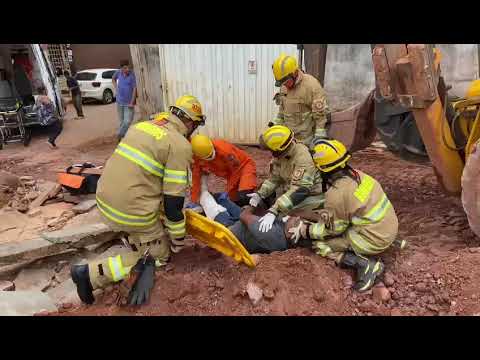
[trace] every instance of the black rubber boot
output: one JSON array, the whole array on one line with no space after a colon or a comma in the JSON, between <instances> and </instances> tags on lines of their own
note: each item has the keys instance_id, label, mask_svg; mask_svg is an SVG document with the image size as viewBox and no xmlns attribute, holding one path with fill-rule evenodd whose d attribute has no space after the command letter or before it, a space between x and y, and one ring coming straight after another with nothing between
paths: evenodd
<instances>
[{"instance_id":1,"label":"black rubber boot","mask_svg":"<svg viewBox=\"0 0 480 360\"><path fill-rule=\"evenodd\" d=\"M82 265L73 265L71 268L71 276L73 281L77 287L77 293L82 302L89 304L93 304L94 300L93 292L93 288L89 276L89 269L87 264Z\"/></svg>"},{"instance_id":2,"label":"black rubber boot","mask_svg":"<svg viewBox=\"0 0 480 360\"><path fill-rule=\"evenodd\" d=\"M375 260L371 259L361 256L355 254L351 252L346 252L343 257L341 261L341 265L349 267L352 267L356 269L356 282L354 286L354 289L360 292L368 291L374 284L377 277L383 273L384 269L383 263L379 260Z\"/></svg>"}]
</instances>

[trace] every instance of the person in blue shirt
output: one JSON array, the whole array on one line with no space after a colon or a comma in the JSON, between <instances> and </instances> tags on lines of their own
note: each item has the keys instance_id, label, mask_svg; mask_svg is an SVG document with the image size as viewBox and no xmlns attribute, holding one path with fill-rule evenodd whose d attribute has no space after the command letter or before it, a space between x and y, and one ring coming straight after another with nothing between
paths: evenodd
<instances>
[{"instance_id":1,"label":"person in blue shirt","mask_svg":"<svg viewBox=\"0 0 480 360\"><path fill-rule=\"evenodd\" d=\"M116 90L116 98L117 108L120 124L118 135L119 142L124 136L133 120L137 94L136 79L134 73L129 68L129 63L127 59L120 62L120 69L115 72L112 78L113 85Z\"/></svg>"}]
</instances>

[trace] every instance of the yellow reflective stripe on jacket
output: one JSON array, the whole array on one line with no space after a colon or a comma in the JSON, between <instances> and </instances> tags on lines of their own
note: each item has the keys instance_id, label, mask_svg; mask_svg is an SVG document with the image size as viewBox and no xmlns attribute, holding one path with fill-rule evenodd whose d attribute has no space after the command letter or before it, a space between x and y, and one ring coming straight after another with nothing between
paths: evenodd
<instances>
[{"instance_id":1,"label":"yellow reflective stripe on jacket","mask_svg":"<svg viewBox=\"0 0 480 360\"><path fill-rule=\"evenodd\" d=\"M338 221L334 221L334 226L333 233L336 234L340 234L346 231L346 230L350 224L348 221L340 220L336 220Z\"/></svg>"},{"instance_id":2,"label":"yellow reflective stripe on jacket","mask_svg":"<svg viewBox=\"0 0 480 360\"><path fill-rule=\"evenodd\" d=\"M311 239L324 239L322 238L326 235L325 232L325 224L323 223L316 223L312 225L311 225L309 229Z\"/></svg>"},{"instance_id":3,"label":"yellow reflective stripe on jacket","mask_svg":"<svg viewBox=\"0 0 480 360\"><path fill-rule=\"evenodd\" d=\"M187 184L187 171L178 170L166 169L165 169L164 173L164 177L163 181L165 182L183 184Z\"/></svg>"},{"instance_id":4,"label":"yellow reflective stripe on jacket","mask_svg":"<svg viewBox=\"0 0 480 360\"><path fill-rule=\"evenodd\" d=\"M123 266L120 255L115 256L117 257L109 257L108 259L108 263L109 267L112 277L113 281L116 282L124 279L128 273L124 267Z\"/></svg>"},{"instance_id":5,"label":"yellow reflective stripe on jacket","mask_svg":"<svg viewBox=\"0 0 480 360\"><path fill-rule=\"evenodd\" d=\"M269 180L265 180L261 186L258 192L259 195L264 198L271 194L275 189L276 187L275 183Z\"/></svg>"},{"instance_id":6,"label":"yellow reflective stripe on jacket","mask_svg":"<svg viewBox=\"0 0 480 360\"><path fill-rule=\"evenodd\" d=\"M96 196L97 205L100 211L109 219L117 223L132 226L146 226L154 224L157 219L157 214L155 213L145 216L139 216L126 214L118 210L113 208L107 204L97 197Z\"/></svg>"},{"instance_id":7,"label":"yellow reflective stripe on jacket","mask_svg":"<svg viewBox=\"0 0 480 360\"><path fill-rule=\"evenodd\" d=\"M388 246L383 247L379 247L369 242L368 240L353 229L349 229L347 233L349 239L350 239L353 250L358 254L373 255L378 254L384 251Z\"/></svg>"},{"instance_id":8,"label":"yellow reflective stripe on jacket","mask_svg":"<svg viewBox=\"0 0 480 360\"><path fill-rule=\"evenodd\" d=\"M161 140L167 133L164 129L160 127L149 122L141 122L136 125L135 124L135 128L153 137L157 140Z\"/></svg>"},{"instance_id":9,"label":"yellow reflective stripe on jacket","mask_svg":"<svg viewBox=\"0 0 480 360\"><path fill-rule=\"evenodd\" d=\"M122 142L118 146L115 151L116 153L138 165L149 172L159 177L163 177L164 171L164 166L150 157L138 150L133 147Z\"/></svg>"},{"instance_id":10,"label":"yellow reflective stripe on jacket","mask_svg":"<svg viewBox=\"0 0 480 360\"><path fill-rule=\"evenodd\" d=\"M290 198L287 194L283 194L277 199L277 203L281 211L286 212L293 208L293 203Z\"/></svg>"},{"instance_id":11,"label":"yellow reflective stripe on jacket","mask_svg":"<svg viewBox=\"0 0 480 360\"><path fill-rule=\"evenodd\" d=\"M355 215L352 219L352 223L355 225L365 225L379 222L383 219L387 211L392 205L391 203L384 193L381 199L370 211L368 211L366 215L357 217Z\"/></svg>"},{"instance_id":12,"label":"yellow reflective stripe on jacket","mask_svg":"<svg viewBox=\"0 0 480 360\"><path fill-rule=\"evenodd\" d=\"M370 194L373 189L375 183L373 179L369 176L368 175L364 175L359 186L357 188L355 192L354 191L354 196L362 203L363 203L368 199Z\"/></svg>"}]
</instances>

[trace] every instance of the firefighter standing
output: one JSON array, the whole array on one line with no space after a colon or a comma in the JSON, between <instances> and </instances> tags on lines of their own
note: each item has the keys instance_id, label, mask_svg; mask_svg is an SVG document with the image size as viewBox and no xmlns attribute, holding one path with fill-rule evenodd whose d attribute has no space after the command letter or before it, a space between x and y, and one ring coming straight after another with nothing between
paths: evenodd
<instances>
[{"instance_id":1,"label":"firefighter standing","mask_svg":"<svg viewBox=\"0 0 480 360\"><path fill-rule=\"evenodd\" d=\"M265 180L257 192L247 195L250 199L250 206L257 207L261 201L266 199L272 195L278 187L283 186L287 189L274 203L268 210L267 214L259 220L261 223L260 230L265 232L270 230L275 219L281 212L284 216L291 210L300 206L313 199L313 204L314 208L321 205L323 197L321 190L317 185L321 179L308 149L304 144L296 143L293 132L287 127L280 125L276 125L267 129L260 137L260 145L272 152L273 158L270 178Z\"/></svg>"},{"instance_id":2,"label":"firefighter standing","mask_svg":"<svg viewBox=\"0 0 480 360\"><path fill-rule=\"evenodd\" d=\"M187 139L198 126L204 125L205 121L201 105L194 96L184 95L166 112L153 115L150 121L143 121L130 128L124 138L106 164L102 176L99 181L96 195L97 205L105 221L113 230L127 233L131 251L84 265L73 266L71 270L72 278L76 284L79 297L85 303L94 303L93 290L124 279L129 275L131 269L139 273L138 279L129 290L130 303L139 304L145 302L153 285L154 267L164 265L168 260L171 252L178 253L184 245L185 227L185 219L182 211L185 193L189 184L188 173L192 160L191 146Z\"/></svg>"},{"instance_id":3,"label":"firefighter standing","mask_svg":"<svg viewBox=\"0 0 480 360\"><path fill-rule=\"evenodd\" d=\"M280 87L280 91L275 95L274 99L279 107L279 111L277 117L269 123L269 126L276 125L284 125L291 129L295 134L296 140L310 147L313 143L315 139L327 138L327 119L329 111L325 92L318 80L314 77L301 71L298 66L297 61L294 57L282 54L275 61L272 66L275 80L275 86Z\"/></svg>"},{"instance_id":4,"label":"firefighter standing","mask_svg":"<svg viewBox=\"0 0 480 360\"><path fill-rule=\"evenodd\" d=\"M315 146L313 158L316 165L321 172L325 195L325 201L324 210L321 215L322 221L315 223L308 223L301 220L297 228L288 230L294 234L295 239L304 238L312 241L314 251L319 255L333 259L340 265L355 268L357 273L356 290L365 291L372 287L376 278L383 272L384 266L381 261L370 257L382 253L391 246L397 236L398 228L398 220L393 207L380 185L375 179L364 173L349 167L348 162L351 156L341 142L334 140L322 140Z\"/></svg>"},{"instance_id":5,"label":"firefighter standing","mask_svg":"<svg viewBox=\"0 0 480 360\"><path fill-rule=\"evenodd\" d=\"M203 173L212 173L227 180L227 190L229 198L240 206L248 205L249 200L246 195L255 190L257 182L256 175L256 166L254 161L246 152L231 144L223 140L217 139L212 140L208 137L204 135L195 135L191 141L194 158L191 198L193 202L198 203L200 196L201 177Z\"/></svg>"}]
</instances>

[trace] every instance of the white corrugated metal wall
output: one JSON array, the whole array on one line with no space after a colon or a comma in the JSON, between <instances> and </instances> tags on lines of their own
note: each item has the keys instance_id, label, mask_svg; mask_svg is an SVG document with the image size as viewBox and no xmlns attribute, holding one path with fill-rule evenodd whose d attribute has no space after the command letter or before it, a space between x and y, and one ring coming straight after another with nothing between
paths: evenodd
<instances>
[{"instance_id":1,"label":"white corrugated metal wall","mask_svg":"<svg viewBox=\"0 0 480 360\"><path fill-rule=\"evenodd\" d=\"M272 99L276 91L271 66L275 58L282 52L292 55L297 56L296 44L160 44L160 52L162 59L164 98L167 105L172 104L178 96L188 93L197 96L204 107L204 111L207 116L207 125L199 131L212 137L222 138L231 142L240 144L257 143L259 135L266 125L275 115L277 108ZM253 59L256 63L256 73L249 73L248 62Z\"/></svg>"}]
</instances>

